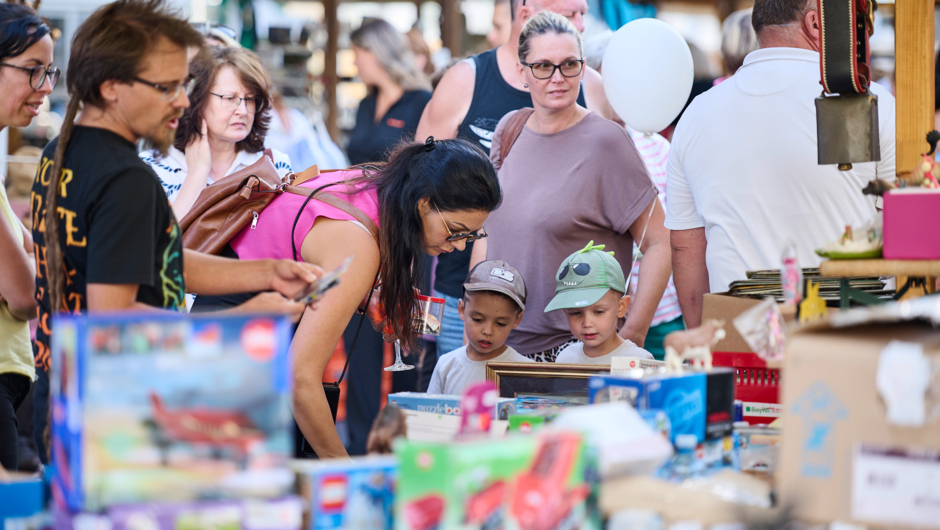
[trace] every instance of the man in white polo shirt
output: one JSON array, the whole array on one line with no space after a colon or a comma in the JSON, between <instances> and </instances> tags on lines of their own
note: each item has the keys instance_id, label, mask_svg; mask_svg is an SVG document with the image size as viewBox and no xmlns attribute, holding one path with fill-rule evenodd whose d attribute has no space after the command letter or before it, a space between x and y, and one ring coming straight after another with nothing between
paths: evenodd
<instances>
[{"instance_id":1,"label":"man in white polo shirt","mask_svg":"<svg viewBox=\"0 0 940 530\"><path fill-rule=\"evenodd\" d=\"M672 230L674 281L688 327L699 326L704 293L726 291L731 281L744 279L746 270L780 268L782 253L787 242L794 242L800 266L817 266L820 260L813 251L840 236L846 225L860 225L875 216L874 202L860 191L872 178L893 179L895 175L895 97L873 82L870 89L878 98L881 162L854 164L852 171L839 171L835 165L817 166L817 141L814 99L821 94L819 54L819 20L815 0L756 0L751 19L761 48L747 55L743 66L731 78L697 97L683 114L673 137L667 172L668 204L665 226Z\"/></svg>"}]
</instances>

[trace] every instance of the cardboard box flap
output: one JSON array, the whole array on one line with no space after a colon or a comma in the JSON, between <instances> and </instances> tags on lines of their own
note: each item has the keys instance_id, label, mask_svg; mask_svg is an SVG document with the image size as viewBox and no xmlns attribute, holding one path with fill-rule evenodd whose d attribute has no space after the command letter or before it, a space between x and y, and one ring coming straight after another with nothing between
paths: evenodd
<instances>
[{"instance_id":1,"label":"cardboard box flap","mask_svg":"<svg viewBox=\"0 0 940 530\"><path fill-rule=\"evenodd\" d=\"M852 309L834 314L827 320L805 325L800 329L811 332L818 329L847 328L882 323L887 324L918 320L932 323L935 326L940 326L940 295L932 295L914 299L877 305L864 308Z\"/></svg>"}]
</instances>

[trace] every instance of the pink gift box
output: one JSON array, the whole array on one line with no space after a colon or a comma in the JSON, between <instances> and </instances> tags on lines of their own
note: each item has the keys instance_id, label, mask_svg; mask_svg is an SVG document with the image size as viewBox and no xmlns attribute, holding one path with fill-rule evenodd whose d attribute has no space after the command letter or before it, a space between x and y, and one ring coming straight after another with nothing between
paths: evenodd
<instances>
[{"instance_id":1,"label":"pink gift box","mask_svg":"<svg viewBox=\"0 0 940 530\"><path fill-rule=\"evenodd\" d=\"M940 259L940 230L936 221L940 212L940 190L919 188L904 188L896 190L891 190L884 195L883 225L883 255L884 259L909 260L933 260Z\"/></svg>"}]
</instances>

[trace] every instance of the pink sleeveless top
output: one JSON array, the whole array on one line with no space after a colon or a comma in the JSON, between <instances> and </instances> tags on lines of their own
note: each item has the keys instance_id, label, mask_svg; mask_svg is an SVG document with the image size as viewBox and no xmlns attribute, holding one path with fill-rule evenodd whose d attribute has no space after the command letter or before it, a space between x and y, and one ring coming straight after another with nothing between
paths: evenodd
<instances>
[{"instance_id":1,"label":"pink sleeveless top","mask_svg":"<svg viewBox=\"0 0 940 530\"><path fill-rule=\"evenodd\" d=\"M230 245L241 260L264 259L293 259L290 237L293 224L306 197L297 194L284 192L262 211L254 229L249 225L231 240ZM304 208L294 232L298 261L304 261L300 254L303 241L318 217L326 217L330 219L355 221L354 217L334 207L316 199L311 199ZM355 206L379 226L377 191L373 188L365 189L366 183L357 184L355 191L348 185L340 184L323 189ZM312 190L329 183L361 177L361 170L325 172L317 178L303 183L299 187Z\"/></svg>"}]
</instances>

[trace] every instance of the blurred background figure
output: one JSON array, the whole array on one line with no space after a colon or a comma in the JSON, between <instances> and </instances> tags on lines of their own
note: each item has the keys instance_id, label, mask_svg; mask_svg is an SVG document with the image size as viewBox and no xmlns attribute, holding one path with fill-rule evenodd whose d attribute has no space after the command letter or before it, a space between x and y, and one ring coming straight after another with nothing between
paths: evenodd
<instances>
[{"instance_id":1,"label":"blurred background figure","mask_svg":"<svg viewBox=\"0 0 940 530\"><path fill-rule=\"evenodd\" d=\"M415 58L415 69L423 73L427 76L431 76L435 71L435 67L432 58L430 48L427 42L417 26L411 29L406 35L411 50Z\"/></svg>"},{"instance_id":2,"label":"blurred background figure","mask_svg":"<svg viewBox=\"0 0 940 530\"><path fill-rule=\"evenodd\" d=\"M241 46L238 40L238 36L234 30L226 26L215 23L210 23L201 22L192 24L193 27L204 34L206 44L215 47L231 47L240 48Z\"/></svg>"},{"instance_id":3,"label":"blurred background figure","mask_svg":"<svg viewBox=\"0 0 940 530\"><path fill-rule=\"evenodd\" d=\"M511 19L511 4L510 0L496 0L494 6L492 26L491 31L487 34L486 38L491 48L495 48L507 42L510 36L512 20Z\"/></svg>"},{"instance_id":4,"label":"blurred background figure","mask_svg":"<svg viewBox=\"0 0 940 530\"><path fill-rule=\"evenodd\" d=\"M350 36L359 78L368 88L368 95L360 102L355 126L350 135L347 153L352 164L384 161L391 149L403 139L413 137L420 117L431 96L430 85L424 73L418 70L414 55L405 36L400 33L389 23L381 19L367 19Z\"/></svg>"},{"instance_id":5,"label":"blurred background figure","mask_svg":"<svg viewBox=\"0 0 940 530\"><path fill-rule=\"evenodd\" d=\"M318 165L320 169L345 169L349 164L345 154L332 140L322 121L322 116L316 113L319 120L317 124L312 123L303 112L288 105L279 91L274 89L272 101L273 104L269 129L265 141L265 147L285 153L296 172L300 172L314 165Z\"/></svg>"},{"instance_id":6,"label":"blurred background figure","mask_svg":"<svg viewBox=\"0 0 940 530\"><path fill-rule=\"evenodd\" d=\"M726 76L718 79L715 84L717 84L731 76L742 66L746 55L758 49L759 45L751 21L751 8L732 12L725 20L722 26L721 52L726 70Z\"/></svg>"},{"instance_id":7,"label":"blurred background figure","mask_svg":"<svg viewBox=\"0 0 940 530\"><path fill-rule=\"evenodd\" d=\"M248 50L231 47L207 47L200 52L190 65L190 74L195 80L189 106L180 120L175 142L164 157L156 150L143 151L140 155L155 171L172 205L176 217L181 220L189 211L204 188L232 173L257 162L262 156L270 118L267 111L271 105L270 81L256 55ZM279 151L273 151L273 163L282 177L292 170L289 158Z\"/></svg>"}]
</instances>

